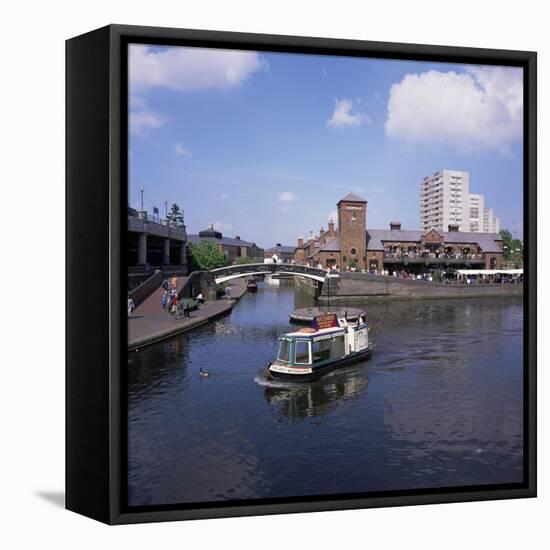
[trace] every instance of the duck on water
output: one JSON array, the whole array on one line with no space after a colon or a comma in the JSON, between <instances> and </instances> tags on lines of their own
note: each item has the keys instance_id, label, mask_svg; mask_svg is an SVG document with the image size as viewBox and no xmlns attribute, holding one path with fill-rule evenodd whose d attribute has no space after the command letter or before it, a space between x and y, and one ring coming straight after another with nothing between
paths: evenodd
<instances>
[{"instance_id":1,"label":"duck on water","mask_svg":"<svg viewBox=\"0 0 550 550\"><path fill-rule=\"evenodd\" d=\"M355 322L349 324L346 318L338 318L336 314L331 313L315 317L311 328L303 328L295 332L289 333L280 338L278 357L267 366L267 378L289 381L304 382L313 381L336 369L341 368L370 357L373 347L369 342L369 327L362 314Z\"/></svg>"}]
</instances>

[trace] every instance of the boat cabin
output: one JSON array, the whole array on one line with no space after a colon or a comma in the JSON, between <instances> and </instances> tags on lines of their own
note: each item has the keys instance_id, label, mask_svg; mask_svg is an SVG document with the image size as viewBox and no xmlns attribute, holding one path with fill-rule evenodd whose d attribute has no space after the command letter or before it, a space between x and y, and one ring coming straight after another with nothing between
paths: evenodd
<instances>
[{"instance_id":1,"label":"boat cabin","mask_svg":"<svg viewBox=\"0 0 550 550\"><path fill-rule=\"evenodd\" d=\"M277 358L278 361L295 365L308 365L320 363L329 360L335 360L346 356L346 336L344 329L336 331L330 331L326 334L317 334L311 337L306 331L288 334L280 339L279 352Z\"/></svg>"}]
</instances>

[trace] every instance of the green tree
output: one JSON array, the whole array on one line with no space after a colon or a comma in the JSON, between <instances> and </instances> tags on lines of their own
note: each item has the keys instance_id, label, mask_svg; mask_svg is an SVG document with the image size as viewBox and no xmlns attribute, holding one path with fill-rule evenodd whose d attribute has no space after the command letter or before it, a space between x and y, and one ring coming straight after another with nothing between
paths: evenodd
<instances>
[{"instance_id":1,"label":"green tree","mask_svg":"<svg viewBox=\"0 0 550 550\"><path fill-rule=\"evenodd\" d=\"M198 243L188 243L187 249L188 259L188 263L190 271L207 270L215 269L221 267L227 266L229 263L226 256L220 251L218 246L214 241L205 240Z\"/></svg>"},{"instance_id":2,"label":"green tree","mask_svg":"<svg viewBox=\"0 0 550 550\"><path fill-rule=\"evenodd\" d=\"M504 260L508 261L511 259L512 245L512 235L510 231L506 229L501 229L499 233L501 240L502 238L503 252L503 256Z\"/></svg>"},{"instance_id":3,"label":"green tree","mask_svg":"<svg viewBox=\"0 0 550 550\"><path fill-rule=\"evenodd\" d=\"M178 204L174 203L171 208L170 212L167 215L167 221L169 226L173 227L180 228L184 225L183 214Z\"/></svg>"},{"instance_id":4,"label":"green tree","mask_svg":"<svg viewBox=\"0 0 550 550\"><path fill-rule=\"evenodd\" d=\"M234 263L235 265L254 264L259 263L263 263L263 259L259 258L255 258L244 256L242 256L235 259Z\"/></svg>"},{"instance_id":5,"label":"green tree","mask_svg":"<svg viewBox=\"0 0 550 550\"><path fill-rule=\"evenodd\" d=\"M523 241L519 239L513 238L510 230L502 229L499 234L502 240L503 250L503 258L507 264L512 264L515 266L523 265Z\"/></svg>"}]
</instances>

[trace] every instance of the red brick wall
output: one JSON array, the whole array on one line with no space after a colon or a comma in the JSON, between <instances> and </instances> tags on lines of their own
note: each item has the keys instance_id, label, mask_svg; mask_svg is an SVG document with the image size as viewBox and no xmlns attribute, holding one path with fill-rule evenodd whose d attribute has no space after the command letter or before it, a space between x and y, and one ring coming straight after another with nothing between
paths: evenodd
<instances>
[{"instance_id":1,"label":"red brick wall","mask_svg":"<svg viewBox=\"0 0 550 550\"><path fill-rule=\"evenodd\" d=\"M366 267L365 257L366 255L366 215L367 203L349 202L341 201L338 205L338 220L341 254L341 263L340 267L344 269L348 266L351 259L356 259L358 269Z\"/></svg>"}]
</instances>

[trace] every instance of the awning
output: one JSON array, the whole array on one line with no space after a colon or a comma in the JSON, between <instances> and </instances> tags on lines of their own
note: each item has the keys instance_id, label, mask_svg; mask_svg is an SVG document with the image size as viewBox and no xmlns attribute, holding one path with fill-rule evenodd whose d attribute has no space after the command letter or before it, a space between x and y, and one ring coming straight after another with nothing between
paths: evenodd
<instances>
[{"instance_id":1,"label":"awning","mask_svg":"<svg viewBox=\"0 0 550 550\"><path fill-rule=\"evenodd\" d=\"M505 269L495 270L489 269L485 270L473 269L460 269L455 272L461 275L494 275L498 274L509 275L523 275L524 271L523 269Z\"/></svg>"}]
</instances>

